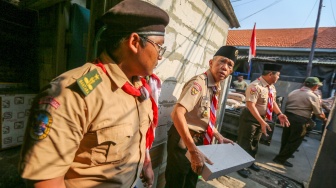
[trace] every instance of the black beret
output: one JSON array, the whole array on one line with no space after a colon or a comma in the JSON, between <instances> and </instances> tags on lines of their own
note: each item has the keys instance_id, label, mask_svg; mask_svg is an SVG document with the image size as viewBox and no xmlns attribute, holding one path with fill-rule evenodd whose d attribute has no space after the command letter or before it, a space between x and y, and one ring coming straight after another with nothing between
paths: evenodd
<instances>
[{"instance_id":1,"label":"black beret","mask_svg":"<svg viewBox=\"0 0 336 188\"><path fill-rule=\"evenodd\" d=\"M169 22L169 17L167 13L163 10L158 7L143 1L139 0L123 0L109 10L101 17L101 21L107 26L107 31L111 34L129 33L136 32L140 34L151 35L156 35L163 36L165 32L165 28Z\"/></svg>"},{"instance_id":2,"label":"black beret","mask_svg":"<svg viewBox=\"0 0 336 188\"><path fill-rule=\"evenodd\" d=\"M215 54L214 56L221 56L226 57L230 59L234 62L236 62L237 57L238 55L238 51L236 47L232 46L222 46Z\"/></svg>"},{"instance_id":3,"label":"black beret","mask_svg":"<svg viewBox=\"0 0 336 188\"><path fill-rule=\"evenodd\" d=\"M274 64L264 64L264 71L271 71L280 72L280 71L282 67L282 65Z\"/></svg>"}]
</instances>

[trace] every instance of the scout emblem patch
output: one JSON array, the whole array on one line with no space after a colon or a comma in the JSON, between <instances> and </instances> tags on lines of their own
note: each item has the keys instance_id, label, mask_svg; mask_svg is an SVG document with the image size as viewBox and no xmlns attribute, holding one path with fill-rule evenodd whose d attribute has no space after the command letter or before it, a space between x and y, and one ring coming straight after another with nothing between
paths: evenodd
<instances>
[{"instance_id":1,"label":"scout emblem patch","mask_svg":"<svg viewBox=\"0 0 336 188\"><path fill-rule=\"evenodd\" d=\"M77 78L77 83L84 94L86 96L90 93L91 93L93 89L97 87L102 81L102 80L97 70L95 69L94 69L78 79Z\"/></svg>"},{"instance_id":2,"label":"scout emblem patch","mask_svg":"<svg viewBox=\"0 0 336 188\"><path fill-rule=\"evenodd\" d=\"M37 140L41 140L47 137L50 131L50 129L52 125L53 120L52 117L49 112L42 110L40 110L35 112L33 118L32 116L32 120L30 130L30 134L32 138Z\"/></svg>"},{"instance_id":3,"label":"scout emblem patch","mask_svg":"<svg viewBox=\"0 0 336 188\"><path fill-rule=\"evenodd\" d=\"M253 95L256 93L257 89L254 87L253 86L250 90L250 94Z\"/></svg>"},{"instance_id":4,"label":"scout emblem patch","mask_svg":"<svg viewBox=\"0 0 336 188\"><path fill-rule=\"evenodd\" d=\"M192 88L191 89L191 95L195 95L199 93L201 90L202 92L202 87L196 82L192 83L194 84Z\"/></svg>"}]
</instances>

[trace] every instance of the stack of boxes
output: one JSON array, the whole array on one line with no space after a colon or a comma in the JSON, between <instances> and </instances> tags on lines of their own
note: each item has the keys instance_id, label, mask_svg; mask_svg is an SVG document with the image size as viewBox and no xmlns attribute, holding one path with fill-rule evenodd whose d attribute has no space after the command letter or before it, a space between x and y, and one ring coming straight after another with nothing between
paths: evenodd
<instances>
[{"instance_id":1,"label":"stack of boxes","mask_svg":"<svg viewBox=\"0 0 336 188\"><path fill-rule=\"evenodd\" d=\"M32 102L36 94L11 94L8 92L0 92L0 111L1 123L0 130L1 128L0 137L0 150L1 150L21 145L23 142L24 133L27 126L26 124L28 119Z\"/></svg>"}]
</instances>

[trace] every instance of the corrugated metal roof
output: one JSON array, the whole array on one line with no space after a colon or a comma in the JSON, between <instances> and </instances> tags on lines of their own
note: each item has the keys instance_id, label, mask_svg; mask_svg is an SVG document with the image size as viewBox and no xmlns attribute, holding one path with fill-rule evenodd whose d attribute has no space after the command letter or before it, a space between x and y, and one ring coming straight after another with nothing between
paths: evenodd
<instances>
[{"instance_id":1,"label":"corrugated metal roof","mask_svg":"<svg viewBox=\"0 0 336 188\"><path fill-rule=\"evenodd\" d=\"M273 55L268 55L258 54L257 57L252 59L252 61L268 61L273 62L292 63L298 63L307 64L309 61L309 57L307 56L293 56ZM316 65L320 64L327 65L335 66L336 64L336 57L330 56L325 56L321 57L314 57L312 63ZM248 56L243 56L239 55L238 58L238 60L246 60L247 62Z\"/></svg>"}]
</instances>

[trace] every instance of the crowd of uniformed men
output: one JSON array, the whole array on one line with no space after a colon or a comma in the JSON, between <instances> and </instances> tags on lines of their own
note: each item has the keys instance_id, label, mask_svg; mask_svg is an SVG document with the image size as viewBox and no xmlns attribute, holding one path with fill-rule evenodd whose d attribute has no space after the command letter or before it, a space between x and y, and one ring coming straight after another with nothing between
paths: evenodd
<instances>
[{"instance_id":1,"label":"crowd of uniformed men","mask_svg":"<svg viewBox=\"0 0 336 188\"><path fill-rule=\"evenodd\" d=\"M32 106L19 165L19 172L26 181L27 187L77 187L134 187L138 178L141 178L145 187L153 187L154 177L149 151L154 139L158 116L158 95L160 88L160 80L153 74L153 70L161 59L166 49L163 45L164 41L165 29L169 22L169 15L158 7L143 1L133 0L124 0L113 7L102 16L101 20L107 27L101 38L104 42L104 50L95 60L75 69L66 72L56 78L38 94ZM196 187L198 176L202 171L205 163L213 164L196 146L212 144L215 139L217 144L236 144L231 140L223 137L216 128L216 111L218 107L218 99L222 89L219 84L232 73L238 53L237 47L224 46L219 48L210 60L208 70L190 79L184 86L181 94L171 114L173 124L168 132L168 152L166 172L166 187ZM285 112L282 112L275 101L276 90L273 84L279 79L281 66L273 64L265 64L262 75L249 85L236 83L242 89L246 90L246 107L241 113L239 130L237 143L252 157L256 157L260 136L272 130L266 120L271 121L274 112L284 128L280 153L274 158L275 162L288 166L293 166L287 160L299 146L305 134L306 124L313 113L319 118L326 121L320 105L320 99L313 93L322 84L317 77L310 77L305 80L303 87L289 94ZM243 169L238 172L244 177L249 177L249 169ZM261 169L253 163L249 168L257 171ZM190 161L184 156L188 150L190 154Z\"/></svg>"}]
</instances>

